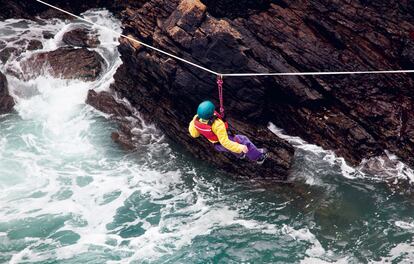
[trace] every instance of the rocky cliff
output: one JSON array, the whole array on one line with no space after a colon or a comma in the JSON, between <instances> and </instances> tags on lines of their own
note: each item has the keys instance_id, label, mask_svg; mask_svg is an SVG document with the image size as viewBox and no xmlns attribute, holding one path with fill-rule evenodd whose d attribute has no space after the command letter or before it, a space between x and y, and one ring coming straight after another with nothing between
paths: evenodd
<instances>
[{"instance_id":1,"label":"rocky cliff","mask_svg":"<svg viewBox=\"0 0 414 264\"><path fill-rule=\"evenodd\" d=\"M124 63L117 71L112 89L121 97L125 97L147 118L154 122L172 139L198 158L206 160L231 173L252 176L285 177L292 159L293 150L290 145L269 132L266 128L269 121L284 129L289 134L299 136L308 141L333 150L354 166L363 159L381 155L387 149L410 165L414 165L414 121L413 94L414 76L405 74L381 75L282 77L240 77L225 78L224 94L227 113L236 130L253 138L258 145L268 148L272 154L270 160L262 168L247 162L239 162L225 155L215 153L205 141L191 139L187 133L187 127L200 101L209 98L217 102L217 93L214 76L145 48L121 38L119 48ZM228 0L211 1L187 0L150 0L146 1L89 1L88 6L105 6L115 12L122 20L125 34L220 72L268 72L384 70L391 69L414 69L414 4L410 1L378 1L278 0L244 1ZM88 7L83 4L78 8L74 3L70 9L77 11ZM57 1L65 7L66 1Z\"/></svg>"},{"instance_id":2,"label":"rocky cliff","mask_svg":"<svg viewBox=\"0 0 414 264\"><path fill-rule=\"evenodd\" d=\"M245 1L246 8L232 9L236 1L170 1L155 0L147 2L141 7L127 9L121 14L125 33L220 72L247 72L342 71L413 68L414 41L412 37L413 27L412 4L392 1L384 5L355 1L350 3L326 1L275 1L256 5L251 1ZM357 164L364 158L382 155L384 149L388 149L412 165L413 137L412 74L319 77L273 77L225 78L225 99L229 116L240 121L235 127L243 133L263 131L269 120L284 129L290 134L299 136L311 142L333 150L352 164ZM120 49L124 63L118 71L113 89L139 107L141 111L148 114L169 135L201 158L208 159L215 154L204 152L207 146L186 136L186 126L200 101L206 98L218 99L213 76L121 39ZM264 131L263 137L277 143L274 147L259 138L258 143L271 150L288 149L280 140ZM238 169L241 164L233 162L234 170Z\"/></svg>"}]
</instances>

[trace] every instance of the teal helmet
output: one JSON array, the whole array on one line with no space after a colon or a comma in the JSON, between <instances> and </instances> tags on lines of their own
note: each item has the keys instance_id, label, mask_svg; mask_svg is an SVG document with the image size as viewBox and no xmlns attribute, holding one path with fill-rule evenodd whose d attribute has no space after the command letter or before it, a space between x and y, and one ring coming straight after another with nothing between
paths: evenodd
<instances>
[{"instance_id":1,"label":"teal helmet","mask_svg":"<svg viewBox=\"0 0 414 264\"><path fill-rule=\"evenodd\" d=\"M199 118L207 120L211 118L214 114L215 108L214 104L210 101L204 101L199 105L197 110L197 114Z\"/></svg>"}]
</instances>

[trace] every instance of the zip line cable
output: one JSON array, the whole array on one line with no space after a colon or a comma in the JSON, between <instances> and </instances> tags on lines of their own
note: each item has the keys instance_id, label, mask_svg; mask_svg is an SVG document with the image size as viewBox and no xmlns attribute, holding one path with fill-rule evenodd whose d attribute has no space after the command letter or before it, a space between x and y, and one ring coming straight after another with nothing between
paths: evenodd
<instances>
[{"instance_id":1,"label":"zip line cable","mask_svg":"<svg viewBox=\"0 0 414 264\"><path fill-rule=\"evenodd\" d=\"M234 77L239 76L237 77L256 76L297 76L318 75L344 75L365 74L387 74L408 73L414 73L414 70L387 70L382 71L349 71L327 72L295 72L273 73L239 73L221 74L221 76Z\"/></svg>"},{"instance_id":2,"label":"zip line cable","mask_svg":"<svg viewBox=\"0 0 414 264\"><path fill-rule=\"evenodd\" d=\"M372 74L387 74L410 73L414 73L414 70L385 70L363 71L340 71L318 72L287 72L253 73L220 73L212 70L200 65L177 56L173 54L160 49L145 43L136 39L117 32L114 30L104 26L98 24L57 7L41 0L35 0L38 2L45 5L90 24L107 30L112 32L119 36L127 39L148 48L180 61L215 75L219 77L237 77L260 76L306 76L313 75L311 76L326 75L349 75Z\"/></svg>"}]
</instances>

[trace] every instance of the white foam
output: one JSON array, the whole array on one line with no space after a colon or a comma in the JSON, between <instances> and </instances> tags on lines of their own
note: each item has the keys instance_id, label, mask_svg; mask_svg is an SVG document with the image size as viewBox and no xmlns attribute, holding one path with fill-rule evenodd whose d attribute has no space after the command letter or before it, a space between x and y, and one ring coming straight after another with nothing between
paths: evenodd
<instances>
[{"instance_id":1,"label":"white foam","mask_svg":"<svg viewBox=\"0 0 414 264\"><path fill-rule=\"evenodd\" d=\"M5 138L0 138L0 158L2 154L4 149L5 148L7 143L7 139Z\"/></svg>"},{"instance_id":2,"label":"white foam","mask_svg":"<svg viewBox=\"0 0 414 264\"><path fill-rule=\"evenodd\" d=\"M310 144L298 137L292 136L287 135L283 130L277 127L273 123L269 123L268 127L270 131L271 131L280 138L286 140L296 148L310 153L317 156L314 160L318 161L322 160L326 162L332 166L338 166L341 171L343 176L350 179L354 179L361 176L359 172L354 168L348 165L344 159L344 158L336 156L334 152L329 150L325 150L319 146L312 144ZM313 177L308 177L305 181L309 184L321 183Z\"/></svg>"},{"instance_id":3,"label":"white foam","mask_svg":"<svg viewBox=\"0 0 414 264\"><path fill-rule=\"evenodd\" d=\"M396 221L395 224L397 227L407 230L409 230L414 231L414 221L410 222L400 221Z\"/></svg>"},{"instance_id":4,"label":"white foam","mask_svg":"<svg viewBox=\"0 0 414 264\"><path fill-rule=\"evenodd\" d=\"M7 204L0 209L1 222L13 222L19 219L35 218L46 215L55 216L71 215L87 222L87 226L80 226L68 220L60 230L70 230L82 236L77 244L54 251L42 252L36 249L37 245L36 238L22 251L14 255L11 262L16 264L28 256L31 261L40 261L50 258L55 254L73 257L81 251L87 251L90 244L104 245L105 239L111 236L105 226L112 222L117 210L134 191L129 184L131 175L140 175L140 178L146 178L147 173L145 169L126 160L109 161L106 157L102 147L93 142L95 135L96 113L84 103L89 89L108 89L117 68L121 63L117 49L117 37L112 33L98 29L99 40L106 45L94 49L101 54L107 62L104 74L94 82L84 82L77 80L63 80L43 75L25 82L7 74L11 93L16 101L16 108L21 120L15 120L13 134L4 135L0 141L0 155L13 160L14 164L6 164L7 160L0 160L0 168L9 176L19 179L10 184L10 179L0 177L0 186L4 186L0 195L0 202ZM27 29L11 28L19 38L36 39L42 41L43 49L39 51L28 51L19 56L22 60L36 52L54 50L62 45L61 38L65 32L79 25L66 24L57 20L49 20L42 24L31 21L27 22L31 30L24 34ZM94 11L86 14L91 19L95 17L102 23L120 32L120 22L109 16L108 11ZM0 65L0 69L11 68L20 69L20 63L12 57L6 65ZM110 202L102 203L106 194L119 191L118 197ZM92 180L86 185L81 187L77 183L77 177L88 177ZM41 32L46 30L56 34L54 39L44 40ZM0 22L0 26L5 26L22 20L8 20ZM6 45L19 47L13 42L8 41ZM41 239L45 243L57 243L50 240ZM66 197L61 195L64 190L69 191ZM104 137L110 142L109 132ZM66 255L63 252L70 252L70 248L76 249ZM35 192L39 195L32 196Z\"/></svg>"},{"instance_id":5,"label":"white foam","mask_svg":"<svg viewBox=\"0 0 414 264\"><path fill-rule=\"evenodd\" d=\"M384 150L386 157L375 157L368 159L363 159L358 167L355 168L348 165L344 159L344 158L336 156L334 152L329 150L325 150L317 145L310 144L298 137L286 135L284 131L270 122L268 128L279 137L286 140L296 148L303 150L317 156L317 158L312 160L316 162L321 159L334 166L339 166L342 175L347 178L351 179L360 178L370 178L376 180L382 180L391 178L408 180L414 184L414 170L412 169L402 162L399 159L396 155L386 150ZM322 183L315 178L308 175L306 179L306 183L311 185L316 184L320 185ZM370 168L369 164L375 164L375 168ZM372 175L373 169L376 174L377 175Z\"/></svg>"},{"instance_id":6,"label":"white foam","mask_svg":"<svg viewBox=\"0 0 414 264\"><path fill-rule=\"evenodd\" d=\"M399 244L398 244L390 250L386 257L381 258L381 259L382 260L378 261L371 260L370 263L374 264L387 263L413 263L414 257L414 245L412 242L411 244L407 243L401 243Z\"/></svg>"},{"instance_id":7,"label":"white foam","mask_svg":"<svg viewBox=\"0 0 414 264\"><path fill-rule=\"evenodd\" d=\"M385 152L390 160L395 162L396 163L395 167L397 172L397 177L403 179L407 179L412 183L414 183L414 170L407 166L407 165L400 161L398 157L394 154L386 150L385 151Z\"/></svg>"},{"instance_id":8,"label":"white foam","mask_svg":"<svg viewBox=\"0 0 414 264\"><path fill-rule=\"evenodd\" d=\"M344 264L351 263L350 259L348 257L340 258L342 259L331 261L333 260L323 260L318 258L312 257L306 257L305 259L301 260L300 264L330 264L334 263L339 264Z\"/></svg>"},{"instance_id":9,"label":"white foam","mask_svg":"<svg viewBox=\"0 0 414 264\"><path fill-rule=\"evenodd\" d=\"M363 160L357 170L364 171L373 172L376 174L370 173L370 177L375 180L385 180L394 179L394 184L398 184L398 180L406 180L410 182L410 183L414 183L414 170L399 160L397 156L387 150L384 150L386 155Z\"/></svg>"}]
</instances>

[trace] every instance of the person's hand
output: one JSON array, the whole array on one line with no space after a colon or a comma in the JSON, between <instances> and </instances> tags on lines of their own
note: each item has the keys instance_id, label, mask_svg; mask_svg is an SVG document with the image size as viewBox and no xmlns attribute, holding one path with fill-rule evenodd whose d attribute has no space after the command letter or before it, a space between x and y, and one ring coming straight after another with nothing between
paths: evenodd
<instances>
[{"instance_id":1,"label":"person's hand","mask_svg":"<svg viewBox=\"0 0 414 264\"><path fill-rule=\"evenodd\" d=\"M247 153L249 151L247 146L245 145L243 145L242 150L243 153Z\"/></svg>"}]
</instances>

